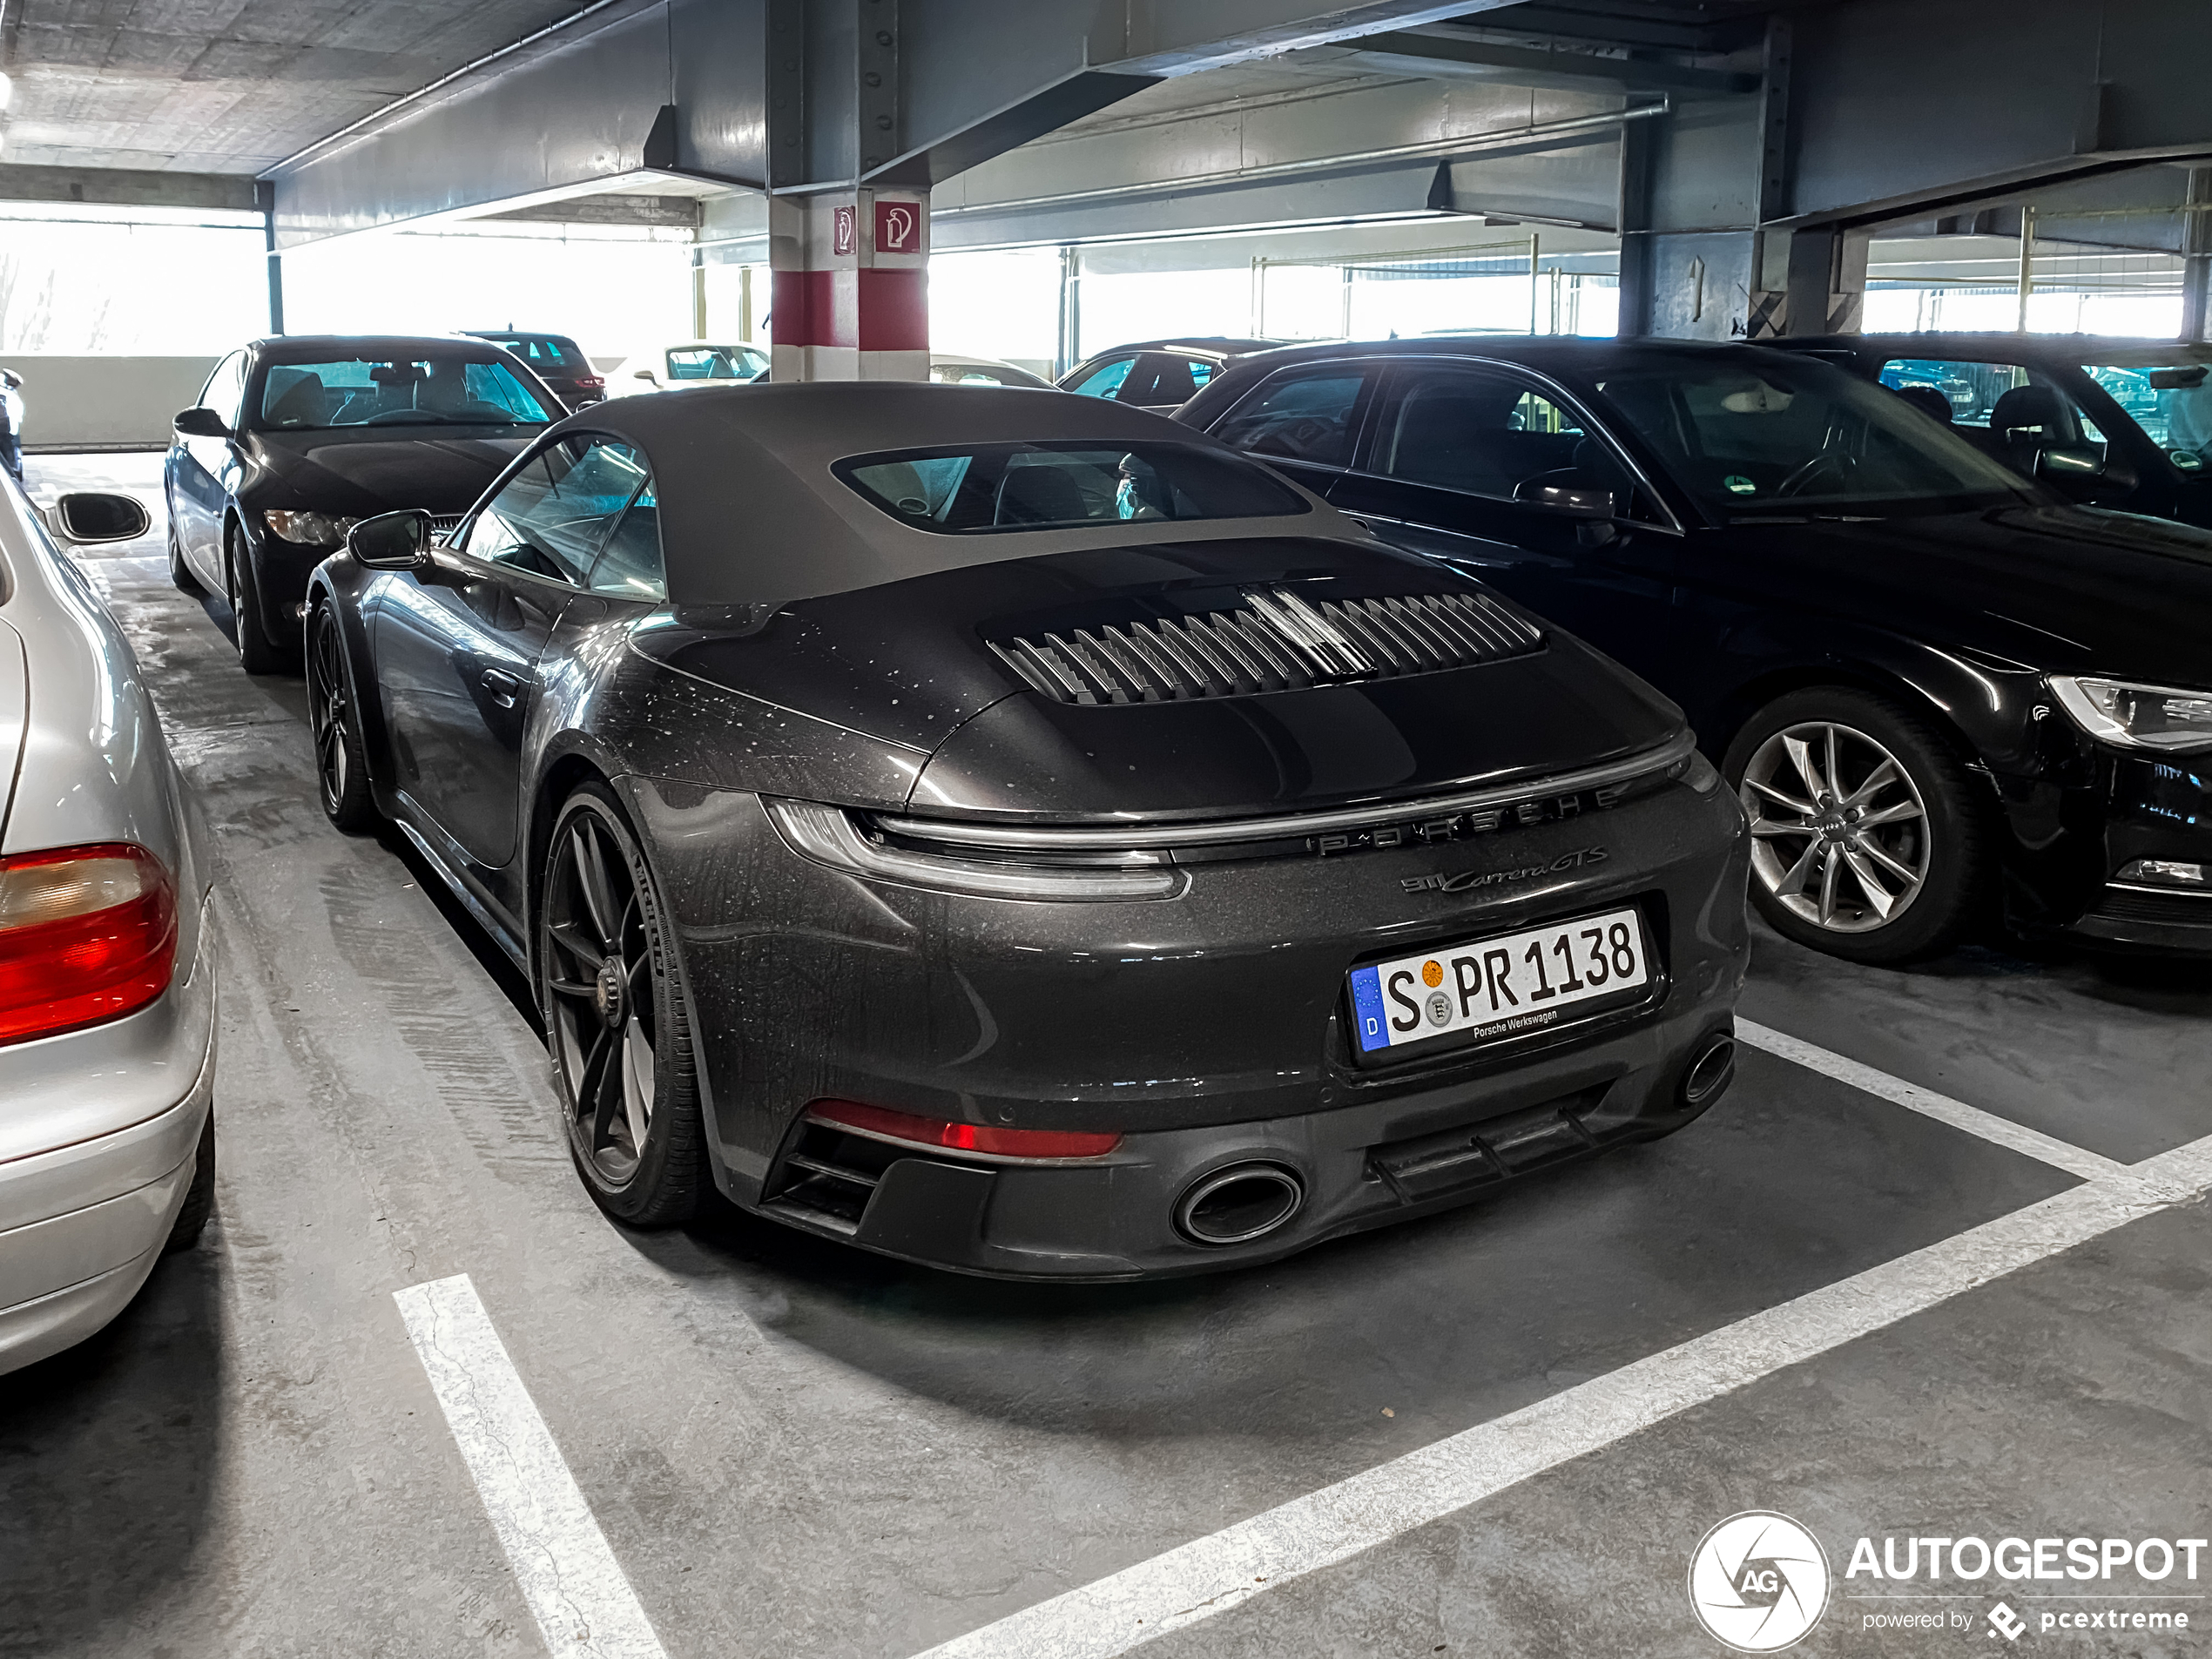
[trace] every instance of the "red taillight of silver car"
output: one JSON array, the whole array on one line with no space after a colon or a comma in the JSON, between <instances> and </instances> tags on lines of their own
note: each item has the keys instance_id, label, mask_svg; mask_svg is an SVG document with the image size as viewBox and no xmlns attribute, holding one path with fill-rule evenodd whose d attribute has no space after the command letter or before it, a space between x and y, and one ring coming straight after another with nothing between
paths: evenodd
<instances>
[{"instance_id":1,"label":"red taillight of silver car","mask_svg":"<svg viewBox=\"0 0 2212 1659\"><path fill-rule=\"evenodd\" d=\"M0 857L0 1044L51 1035L121 1017L153 1002L171 983L178 943L175 887L167 870L145 849L129 843L100 843Z\"/></svg>"}]
</instances>

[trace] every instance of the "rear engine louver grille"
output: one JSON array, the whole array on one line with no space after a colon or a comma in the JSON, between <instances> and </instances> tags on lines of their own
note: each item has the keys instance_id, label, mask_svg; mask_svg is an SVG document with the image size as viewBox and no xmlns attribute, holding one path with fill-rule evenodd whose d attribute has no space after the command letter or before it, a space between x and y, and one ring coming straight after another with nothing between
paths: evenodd
<instances>
[{"instance_id":1,"label":"rear engine louver grille","mask_svg":"<svg viewBox=\"0 0 2212 1659\"><path fill-rule=\"evenodd\" d=\"M1312 602L1285 588L1248 591L1251 608L989 643L1000 658L1038 692L1060 702L1082 705L1129 704L1224 697L1433 672L1525 655L1542 648L1541 631L1483 594L1453 594Z\"/></svg>"}]
</instances>

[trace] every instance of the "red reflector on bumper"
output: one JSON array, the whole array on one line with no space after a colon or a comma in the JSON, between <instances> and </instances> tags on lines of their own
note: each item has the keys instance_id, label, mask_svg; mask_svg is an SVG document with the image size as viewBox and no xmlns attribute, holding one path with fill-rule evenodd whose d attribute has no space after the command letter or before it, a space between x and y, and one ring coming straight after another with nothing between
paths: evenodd
<instances>
[{"instance_id":1,"label":"red reflector on bumper","mask_svg":"<svg viewBox=\"0 0 2212 1659\"><path fill-rule=\"evenodd\" d=\"M852 1102L824 1099L812 1103L806 1112L809 1120L921 1145L1008 1157L1055 1159L1096 1157L1113 1151L1123 1137L1117 1133L1016 1130L937 1120Z\"/></svg>"}]
</instances>

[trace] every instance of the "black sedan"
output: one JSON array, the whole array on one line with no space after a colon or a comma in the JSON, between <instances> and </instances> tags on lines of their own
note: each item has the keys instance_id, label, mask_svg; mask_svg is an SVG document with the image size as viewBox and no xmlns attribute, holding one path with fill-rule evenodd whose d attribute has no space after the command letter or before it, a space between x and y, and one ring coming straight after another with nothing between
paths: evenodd
<instances>
[{"instance_id":1,"label":"black sedan","mask_svg":"<svg viewBox=\"0 0 2212 1659\"><path fill-rule=\"evenodd\" d=\"M879 1251L974 1272L1082 1279L1189 1271L1260 1258L1458 1202L1525 1170L1680 1127L1729 1079L1730 1012L1747 958L1744 822L1671 706L1625 671L1457 573L1394 550L1236 453L1144 413L1028 391L862 384L739 388L616 401L565 421L533 446L448 539L414 513L366 523L313 579L308 685L327 812L342 828L390 816L537 987L581 1177L605 1211L638 1224L681 1218L711 1184L746 1210Z\"/></svg>"},{"instance_id":2,"label":"black sedan","mask_svg":"<svg viewBox=\"0 0 2212 1659\"><path fill-rule=\"evenodd\" d=\"M340 545L354 521L401 508L418 508L454 523L534 435L563 413L558 399L517 360L491 343L433 337L293 336L257 341L222 359L195 406L178 415L165 469L172 577L185 592L220 592L229 601L241 664L249 673L283 671L299 659L300 610L310 571Z\"/></svg>"},{"instance_id":3,"label":"black sedan","mask_svg":"<svg viewBox=\"0 0 2212 1659\"><path fill-rule=\"evenodd\" d=\"M1754 821L1754 900L1777 930L1838 955L1881 962L1939 950L2001 900L2016 927L2148 949L2212 952L2212 534L2175 524L2080 508L2006 469L1896 395L1818 361L1746 347L1484 338L1309 348L1254 360L1210 387L1177 417L1260 455L1399 544L1470 572L1614 655L1681 702Z\"/></svg>"},{"instance_id":4,"label":"black sedan","mask_svg":"<svg viewBox=\"0 0 2212 1659\"><path fill-rule=\"evenodd\" d=\"M1791 338L1774 344L1832 361L1909 397L1986 454L2079 502L2212 527L2212 344L2070 335L1905 334Z\"/></svg>"}]
</instances>

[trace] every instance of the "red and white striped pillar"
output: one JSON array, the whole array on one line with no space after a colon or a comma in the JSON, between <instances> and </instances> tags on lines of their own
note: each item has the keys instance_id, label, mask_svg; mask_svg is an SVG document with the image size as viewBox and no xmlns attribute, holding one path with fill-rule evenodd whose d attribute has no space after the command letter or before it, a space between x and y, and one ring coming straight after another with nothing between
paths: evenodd
<instances>
[{"instance_id":1,"label":"red and white striped pillar","mask_svg":"<svg viewBox=\"0 0 2212 1659\"><path fill-rule=\"evenodd\" d=\"M772 287L771 379L777 381L926 380L929 371L927 311L928 196L925 191L859 189L853 192L770 199L770 230Z\"/></svg>"}]
</instances>

